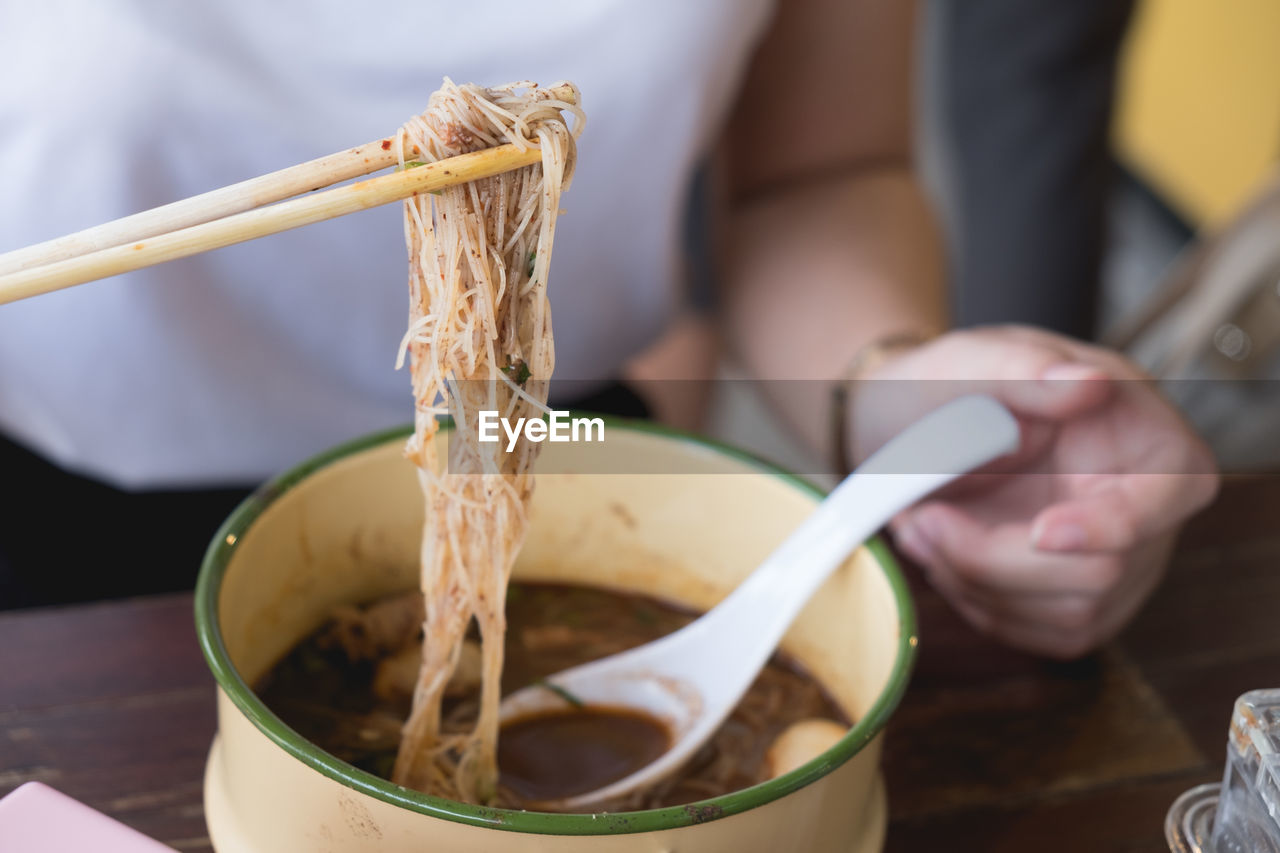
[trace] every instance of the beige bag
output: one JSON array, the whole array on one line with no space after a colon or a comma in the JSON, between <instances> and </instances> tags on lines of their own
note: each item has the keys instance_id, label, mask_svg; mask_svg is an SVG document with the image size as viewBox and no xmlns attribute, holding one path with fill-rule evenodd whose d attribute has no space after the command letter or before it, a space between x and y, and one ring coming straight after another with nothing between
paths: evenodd
<instances>
[{"instance_id":1,"label":"beige bag","mask_svg":"<svg viewBox=\"0 0 1280 853\"><path fill-rule=\"evenodd\" d=\"M1251 471L1280 468L1280 175L1279 171L1263 184L1263 189L1237 218L1215 234L1197 240L1176 259L1167 278L1142 305L1103 337L1105 345L1124 351L1161 383L1163 390L1183 411L1212 446L1224 471Z\"/></svg>"}]
</instances>

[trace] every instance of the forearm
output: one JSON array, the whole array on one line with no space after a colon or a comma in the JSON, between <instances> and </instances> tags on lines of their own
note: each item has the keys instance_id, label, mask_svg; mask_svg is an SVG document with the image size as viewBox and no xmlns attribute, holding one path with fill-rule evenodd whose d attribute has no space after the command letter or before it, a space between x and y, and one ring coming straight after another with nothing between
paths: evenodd
<instances>
[{"instance_id":1,"label":"forearm","mask_svg":"<svg viewBox=\"0 0 1280 853\"><path fill-rule=\"evenodd\" d=\"M762 379L769 401L811 448L831 459L828 430L831 384L845 369L861 347L883 335L903 331L927 333L944 329L947 317L940 243L930 209L913 175L906 167L886 167L853 172L843 179L817 181L771 193L738 204L728 218L725 237L726 336L733 354L754 379Z\"/></svg>"}]
</instances>

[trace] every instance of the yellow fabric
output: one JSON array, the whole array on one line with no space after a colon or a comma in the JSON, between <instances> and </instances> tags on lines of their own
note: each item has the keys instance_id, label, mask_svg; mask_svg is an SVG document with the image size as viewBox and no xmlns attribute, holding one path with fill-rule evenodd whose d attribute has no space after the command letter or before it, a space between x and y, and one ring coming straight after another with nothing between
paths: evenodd
<instances>
[{"instance_id":1,"label":"yellow fabric","mask_svg":"<svg viewBox=\"0 0 1280 853\"><path fill-rule=\"evenodd\" d=\"M1114 136L1119 156L1191 223L1203 226L1220 223L1240 207L1280 155L1280 0L1145 0L1139 6L1122 63Z\"/></svg>"}]
</instances>

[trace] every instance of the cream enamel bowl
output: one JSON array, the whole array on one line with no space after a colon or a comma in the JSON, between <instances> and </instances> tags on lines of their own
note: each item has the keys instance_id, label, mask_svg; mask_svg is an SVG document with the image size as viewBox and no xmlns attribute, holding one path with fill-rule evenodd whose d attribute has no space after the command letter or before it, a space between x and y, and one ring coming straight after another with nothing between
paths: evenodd
<instances>
[{"instance_id":1,"label":"cream enamel bowl","mask_svg":"<svg viewBox=\"0 0 1280 853\"><path fill-rule=\"evenodd\" d=\"M914 615L904 581L887 550L877 541L859 550L819 591L784 639L783 647L823 683L856 724L836 745L799 768L754 787L683 807L617 814L561 815L468 806L400 788L330 756L285 726L248 688L338 604L363 601L415 586L422 503L413 469L401 456L405 430L364 438L324 454L271 482L240 506L219 531L206 556L196 594L196 630L218 685L218 730L205 772L205 808L211 839L219 853L291 853L295 851L707 851L873 851L881 848L886 822L886 800L877 768L883 728L905 688L916 646ZM534 498L529 534L515 570L518 579L577 583L641 592L706 610L725 595L809 513L822 495L803 481L727 447L640 423L609 420L603 444L545 444ZM583 473L621 470L681 473Z\"/></svg>"}]
</instances>

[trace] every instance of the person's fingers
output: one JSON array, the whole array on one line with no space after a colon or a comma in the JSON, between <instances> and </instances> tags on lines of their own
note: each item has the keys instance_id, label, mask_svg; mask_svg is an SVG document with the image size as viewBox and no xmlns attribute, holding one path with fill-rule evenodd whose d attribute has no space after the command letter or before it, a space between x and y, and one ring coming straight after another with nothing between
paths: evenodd
<instances>
[{"instance_id":1,"label":"person's fingers","mask_svg":"<svg viewBox=\"0 0 1280 853\"><path fill-rule=\"evenodd\" d=\"M1015 329L1002 327L954 335L938 357L946 363L941 369L961 371L981 385L1017 414L1027 417L1057 421L1076 416L1100 404L1109 394L1108 374L1101 366L1078 359L1065 341L1019 334Z\"/></svg>"},{"instance_id":2,"label":"person's fingers","mask_svg":"<svg viewBox=\"0 0 1280 853\"><path fill-rule=\"evenodd\" d=\"M993 589L1027 593L1097 593L1114 587L1123 571L1121 556L1116 554L1061 554L1035 549L1032 544L1029 525L1024 523L985 525L954 505L932 501L904 515L901 527L906 533L910 557L920 562L949 566L960 577L969 583Z\"/></svg>"},{"instance_id":3,"label":"person's fingers","mask_svg":"<svg viewBox=\"0 0 1280 853\"><path fill-rule=\"evenodd\" d=\"M1080 633L1093 630L1106 614L1108 598L1100 594L1072 592L1041 592L1027 593L1016 591L997 592L985 587L978 587L961 581L957 583L948 582L949 587L971 604L984 610L994 622L1010 624L1028 622L1045 625L1059 631ZM943 570L939 575L948 574L949 570Z\"/></svg>"},{"instance_id":4,"label":"person's fingers","mask_svg":"<svg viewBox=\"0 0 1280 853\"><path fill-rule=\"evenodd\" d=\"M988 587L962 577L951 567L940 561L928 571L930 582L964 619L978 631L1022 650L1063 659L1075 658L1092 651L1118 634L1150 595L1158 583L1175 537L1166 534L1128 554L1125 561L1125 570L1113 588L1101 593L1080 593L1026 592Z\"/></svg>"},{"instance_id":5,"label":"person's fingers","mask_svg":"<svg viewBox=\"0 0 1280 853\"><path fill-rule=\"evenodd\" d=\"M891 526L897 548L911 561L927 570L932 569L937 563L937 554L933 549L932 544L921 535L910 512L904 512L894 519Z\"/></svg>"},{"instance_id":6,"label":"person's fingers","mask_svg":"<svg viewBox=\"0 0 1280 853\"><path fill-rule=\"evenodd\" d=\"M1032 523L1030 536L1033 546L1041 552L1082 553L1116 552L1128 549L1175 526L1211 500L1217 489L1217 476L1212 474L1174 474L1136 473L1103 478L1096 492L1049 506L1040 511Z\"/></svg>"},{"instance_id":7,"label":"person's fingers","mask_svg":"<svg viewBox=\"0 0 1280 853\"><path fill-rule=\"evenodd\" d=\"M1117 635L1146 597L1146 593L1113 597L1061 596L1029 596L1003 600L998 605L978 603L973 597L952 598L950 594L943 593L965 619L979 631L1025 651L1062 659L1074 659L1091 652Z\"/></svg>"},{"instance_id":8,"label":"person's fingers","mask_svg":"<svg viewBox=\"0 0 1280 853\"><path fill-rule=\"evenodd\" d=\"M1032 653L1064 659L1076 658L1096 648L1118 632L1133 611L1126 597L1070 593L996 593L974 586L959 578L950 567L945 567L929 572L930 582L958 613L975 629L1004 643Z\"/></svg>"},{"instance_id":9,"label":"person's fingers","mask_svg":"<svg viewBox=\"0 0 1280 853\"><path fill-rule=\"evenodd\" d=\"M1089 633L1067 630L1053 625L1032 621L1002 622L988 618L988 627L980 630L1007 645L1039 656L1065 660L1073 660L1088 654L1104 642L1107 638Z\"/></svg>"},{"instance_id":10,"label":"person's fingers","mask_svg":"<svg viewBox=\"0 0 1280 853\"><path fill-rule=\"evenodd\" d=\"M1004 596L977 589L955 574L951 567L941 566L929 572L930 583L970 626L979 632L1005 644L1033 654L1068 659L1087 653L1100 639L1100 626L1094 624L1099 618L1087 596L1046 594Z\"/></svg>"},{"instance_id":11,"label":"person's fingers","mask_svg":"<svg viewBox=\"0 0 1280 853\"><path fill-rule=\"evenodd\" d=\"M1106 400L1110 392L1108 377L1101 369L1090 365L1055 360L1027 378L1017 378L1018 374L993 384L994 394L1016 414L1030 418L1059 421L1078 416L1096 407Z\"/></svg>"},{"instance_id":12,"label":"person's fingers","mask_svg":"<svg viewBox=\"0 0 1280 853\"><path fill-rule=\"evenodd\" d=\"M1016 470L1042 454L1052 443L1057 426L1096 409L1111 396L1111 377L1102 366L1077 359L1072 350L1047 338L1028 337L1008 328L953 332L932 342L889 360L858 384L852 422L853 446L858 455L864 458L908 424L949 401L965 394L987 394L1002 402L1018 419L1022 434L1019 450L1010 458L996 463L990 470Z\"/></svg>"}]
</instances>

